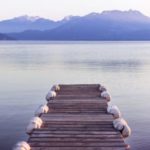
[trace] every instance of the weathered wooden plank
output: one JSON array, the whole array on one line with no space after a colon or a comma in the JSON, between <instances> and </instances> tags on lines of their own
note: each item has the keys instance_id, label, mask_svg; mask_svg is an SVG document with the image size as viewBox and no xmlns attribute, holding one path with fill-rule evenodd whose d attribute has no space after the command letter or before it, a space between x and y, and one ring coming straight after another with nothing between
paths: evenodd
<instances>
[{"instance_id":1,"label":"weathered wooden plank","mask_svg":"<svg viewBox=\"0 0 150 150\"><path fill-rule=\"evenodd\" d=\"M64 100L63 101L53 100L54 101L49 101L49 103L47 104L52 105L71 105L69 104L76 105L80 104L83 105L108 105L107 102L108 101L98 102L92 102L92 99L91 102L81 101L71 101L65 102L67 101L63 102Z\"/></svg>"},{"instance_id":2,"label":"weathered wooden plank","mask_svg":"<svg viewBox=\"0 0 150 150\"><path fill-rule=\"evenodd\" d=\"M94 110L94 108L71 108L73 109L69 108L55 108L51 107L47 114L49 115L50 114L55 113L53 114L57 113L56 114L60 113L64 114L62 113L66 114L67 112L70 113L68 112L72 113L70 112L75 113L79 113L78 116L81 112L81 115L85 113L85 115L89 113L90 115L90 113L94 113L92 115L94 115L95 112L95 116L96 115L101 115L102 114L107 115L108 113L107 112L107 108L95 108L95 111Z\"/></svg>"},{"instance_id":3,"label":"weathered wooden plank","mask_svg":"<svg viewBox=\"0 0 150 150\"><path fill-rule=\"evenodd\" d=\"M65 122L70 121L82 121L80 122L85 121L92 121L90 122L95 121L102 121L100 122L107 121L113 121L113 116L111 115L104 115L106 114L100 115L91 115L93 114L87 115L71 115L65 114L67 115L53 114L49 115L43 114L41 117L43 121L67 121Z\"/></svg>"},{"instance_id":4,"label":"weathered wooden plank","mask_svg":"<svg viewBox=\"0 0 150 150\"><path fill-rule=\"evenodd\" d=\"M57 91L57 95L79 95L77 96L84 95L100 95L101 92L99 90L93 89L82 89L78 88L76 89L72 89Z\"/></svg>"},{"instance_id":5,"label":"weathered wooden plank","mask_svg":"<svg viewBox=\"0 0 150 150\"><path fill-rule=\"evenodd\" d=\"M89 97L72 97L74 98L68 97L63 97L59 96L58 98L58 94L53 100L53 101L56 100L54 101L58 100L56 101L60 100L58 101L63 100L68 100L66 101L74 100L78 100L76 101L82 100L86 100L84 101L89 100L96 100L94 99L101 100L105 100L105 101L107 100L103 98L98 96L97 98L96 96L94 97L95 96Z\"/></svg>"},{"instance_id":6,"label":"weathered wooden plank","mask_svg":"<svg viewBox=\"0 0 150 150\"><path fill-rule=\"evenodd\" d=\"M93 104L87 103L84 104L84 103L79 104L81 103L71 103L73 104L69 103L55 103L51 104L53 103L47 105L50 107L59 108L75 108L73 107L78 108L106 108L107 106L107 104L105 103L101 104L103 103L99 104L101 103L98 104L94 103Z\"/></svg>"},{"instance_id":7,"label":"weathered wooden plank","mask_svg":"<svg viewBox=\"0 0 150 150\"><path fill-rule=\"evenodd\" d=\"M128 150L127 147L32 147L32 150Z\"/></svg>"},{"instance_id":8,"label":"weathered wooden plank","mask_svg":"<svg viewBox=\"0 0 150 150\"><path fill-rule=\"evenodd\" d=\"M54 109L66 109L70 110L68 109L77 110L81 109L86 110L94 110L92 111L96 110L94 111L101 110L105 110L108 108L106 106L102 106L94 107L86 106L84 109L83 105L81 108L80 106L76 107L68 107L70 108L66 107L57 107L57 108L51 105L47 105L50 107L48 108L52 108L49 110Z\"/></svg>"},{"instance_id":9,"label":"weathered wooden plank","mask_svg":"<svg viewBox=\"0 0 150 150\"><path fill-rule=\"evenodd\" d=\"M123 136L119 133L121 132L113 131L49 131L51 130L47 131L42 131L41 129L38 129L34 130L31 136L35 135L41 137L39 136L43 137L46 136L44 137L56 135L60 135L64 136L65 135L78 137L79 136L83 137L86 136L90 136L95 137L93 136L98 137L121 137Z\"/></svg>"},{"instance_id":10,"label":"weathered wooden plank","mask_svg":"<svg viewBox=\"0 0 150 150\"><path fill-rule=\"evenodd\" d=\"M69 117L71 118L65 118L64 116L64 119L62 118L58 118L46 117L42 117L42 120L44 120L44 122L58 121L63 121L64 120L64 121L68 122L73 121L81 121L79 122L86 121L91 121L89 122L95 121L104 122L102 121L108 122L112 122L112 119L108 118L104 119L106 118L93 118L93 120L90 118L82 118L84 117L77 118L73 118Z\"/></svg>"},{"instance_id":11,"label":"weathered wooden plank","mask_svg":"<svg viewBox=\"0 0 150 150\"><path fill-rule=\"evenodd\" d=\"M35 138L31 138L30 137L29 142L96 142L94 143L99 142L104 143L108 142L119 143L117 142L124 143L123 139L119 138L101 138L97 137L95 138L91 137L93 138L89 137L87 138L83 137L85 138L81 138L77 137L79 138L71 137L67 138L67 137L65 138L61 137L45 138L41 138L37 137Z\"/></svg>"},{"instance_id":12,"label":"weathered wooden plank","mask_svg":"<svg viewBox=\"0 0 150 150\"><path fill-rule=\"evenodd\" d=\"M82 93L87 94L92 93L90 94L94 93L92 94L97 93L99 93L100 95L100 93L99 89L95 88L81 88L80 87L76 88L64 89L63 89L59 91L57 91L58 95L61 94L72 94L77 93L82 95Z\"/></svg>"},{"instance_id":13,"label":"weathered wooden plank","mask_svg":"<svg viewBox=\"0 0 150 150\"><path fill-rule=\"evenodd\" d=\"M89 91L91 93L101 92L100 91L98 87L66 87L64 88L60 88L62 89L56 92L60 93L71 92L72 90L73 94L75 92L79 92L79 93L83 92L84 93L88 92ZM89 93L87 93L87 94L88 94Z\"/></svg>"},{"instance_id":14,"label":"weathered wooden plank","mask_svg":"<svg viewBox=\"0 0 150 150\"><path fill-rule=\"evenodd\" d=\"M42 114L41 117L44 123L40 129L34 129L28 141L30 145L32 150L124 150L128 148L124 141L122 136L119 131L116 131L113 127L113 116L107 113L107 107L108 105L106 100L100 97L99 84L82 84L66 85L60 84L60 91L57 91L57 95L55 99L48 102L48 105L50 109L47 114Z\"/></svg>"},{"instance_id":15,"label":"weathered wooden plank","mask_svg":"<svg viewBox=\"0 0 150 150\"><path fill-rule=\"evenodd\" d=\"M75 109L79 110L77 109L82 109L85 110L85 109L89 110L87 109L91 110L98 109L96 110L101 109L106 110L107 108L107 106L105 105L88 105L86 104L84 105L80 104L82 105L76 104L78 105L73 104L70 104L66 105L68 104L63 105L51 104L53 105L48 105L51 111L51 109L61 109L63 109L61 108L66 109L70 109L77 110Z\"/></svg>"},{"instance_id":16,"label":"weathered wooden plank","mask_svg":"<svg viewBox=\"0 0 150 150\"><path fill-rule=\"evenodd\" d=\"M96 139L94 138L98 139L96 138L100 139L98 138L103 139L122 139L122 137L118 135L85 135L87 134L83 135L71 135L63 134L65 135L59 134L47 134L41 133L43 134L32 134L31 138L40 138L38 139L43 138L65 138L63 139L70 138L78 138L76 139L81 138L89 138Z\"/></svg>"},{"instance_id":17,"label":"weathered wooden plank","mask_svg":"<svg viewBox=\"0 0 150 150\"><path fill-rule=\"evenodd\" d=\"M59 84L59 85L61 89L61 90L65 88L78 87L83 88L81 87L86 88L99 88L100 86L100 84Z\"/></svg>"},{"instance_id":18,"label":"weathered wooden plank","mask_svg":"<svg viewBox=\"0 0 150 150\"><path fill-rule=\"evenodd\" d=\"M126 145L122 142L116 142L118 143L114 142L105 142L107 143L103 142L105 143L97 142L30 142L28 143L32 146L38 146L45 147L43 146L48 147L48 146L51 147L57 147L55 146L61 147L62 145L62 147L66 146L67 148L67 146L72 147L76 147L74 146L79 147L77 146L81 147L79 146L86 147L98 147L96 146L111 147L109 146L116 147L114 146L118 147L116 146L120 147L118 146L122 147L120 146L125 147Z\"/></svg>"},{"instance_id":19,"label":"weathered wooden plank","mask_svg":"<svg viewBox=\"0 0 150 150\"><path fill-rule=\"evenodd\" d=\"M108 128L104 127L101 127L97 128L99 127L95 128L87 128L83 127L85 128L70 127L64 128L66 127L52 127L54 128L50 127L46 127L44 126L43 125L42 130L47 131L45 130L52 131L114 131L114 128L106 127Z\"/></svg>"},{"instance_id":20,"label":"weathered wooden plank","mask_svg":"<svg viewBox=\"0 0 150 150\"><path fill-rule=\"evenodd\" d=\"M81 128L102 128L100 127L104 128L102 127L109 128L113 128L114 129L112 124L103 124L105 125L101 124L100 125L94 124L90 125L92 124L63 124L65 125L61 124L52 124L46 123L43 125L44 127L47 126L51 128L61 127L66 128L74 128L72 127Z\"/></svg>"},{"instance_id":21,"label":"weathered wooden plank","mask_svg":"<svg viewBox=\"0 0 150 150\"><path fill-rule=\"evenodd\" d=\"M74 92L79 91L79 92L83 91L83 92L87 91L96 92L100 92L99 89L99 88L100 87L96 86L91 87L85 86L80 87L82 86L67 86L69 87L65 86L67 87L61 87L60 85L61 90L57 92L73 91Z\"/></svg>"},{"instance_id":22,"label":"weathered wooden plank","mask_svg":"<svg viewBox=\"0 0 150 150\"><path fill-rule=\"evenodd\" d=\"M66 112L71 113L77 113L82 114L80 113L84 114L85 113L86 114L95 113L96 116L98 113L101 114L107 114L107 113L106 109L90 109L88 112L88 109L82 109L84 108L76 109L71 110L70 108L66 109L61 109L57 108L59 109L51 108L48 113L48 114L57 113L61 113L59 112L64 113L68 113Z\"/></svg>"},{"instance_id":23,"label":"weathered wooden plank","mask_svg":"<svg viewBox=\"0 0 150 150\"><path fill-rule=\"evenodd\" d=\"M94 99L100 97L100 95L79 95L81 96L73 95L68 95L70 96L66 95L56 95L58 96L54 99L58 100L65 99L67 100L68 98L68 100L73 99L87 99L85 98L90 99Z\"/></svg>"},{"instance_id":24,"label":"weathered wooden plank","mask_svg":"<svg viewBox=\"0 0 150 150\"><path fill-rule=\"evenodd\" d=\"M75 96L79 96L80 97L82 95L92 95L90 96L95 95L101 96L100 95L100 91L93 91L95 90L91 91L92 90L88 91L81 91L78 90L74 91L59 91L58 90L57 95L62 96L66 95L67 96L74 95Z\"/></svg>"},{"instance_id":25,"label":"weathered wooden plank","mask_svg":"<svg viewBox=\"0 0 150 150\"><path fill-rule=\"evenodd\" d=\"M81 115L67 114L69 115L65 114L48 114L50 115L46 114L42 114L42 117L49 117L54 118L52 117L56 117L60 118L58 117L63 118L63 117L66 118L70 118L68 117L75 118L90 118L88 119L94 118L92 119L97 118L99 119L100 118L106 118L107 119L108 118L113 120L113 116L110 114L103 114L93 115L95 114L87 115Z\"/></svg>"},{"instance_id":26,"label":"weathered wooden plank","mask_svg":"<svg viewBox=\"0 0 150 150\"><path fill-rule=\"evenodd\" d=\"M91 96L89 95L94 96L95 95L100 96L100 92L99 91L95 91L94 93L94 89L92 92L91 90L87 91L77 91L77 90L73 92L71 91L63 91L57 92L57 95L62 96L66 96L64 95L69 96L73 95L76 96L88 95Z\"/></svg>"},{"instance_id":27,"label":"weathered wooden plank","mask_svg":"<svg viewBox=\"0 0 150 150\"><path fill-rule=\"evenodd\" d=\"M77 100L71 99L68 100L70 101L63 99L60 101L57 100L57 99L49 101L48 103L51 104L56 103L61 104L62 103L66 103L70 104L71 102L72 104L76 103L74 104L79 103L85 103L96 104L94 103L99 104L103 103L102 104L104 103L107 104L107 101L105 99L101 98L97 98L93 99L82 99L78 100L77 98Z\"/></svg>"},{"instance_id":28,"label":"weathered wooden plank","mask_svg":"<svg viewBox=\"0 0 150 150\"><path fill-rule=\"evenodd\" d=\"M67 122L63 120L64 121L57 121L59 120L55 121L49 120L51 121L44 121L44 123L53 124L61 124L59 125L67 124L78 125L79 124L83 125L87 124L85 125L89 124L93 125L91 124L96 124L100 125L102 124L105 125L105 124L109 125L107 124L112 125L112 121L67 121Z\"/></svg>"},{"instance_id":29,"label":"weathered wooden plank","mask_svg":"<svg viewBox=\"0 0 150 150\"><path fill-rule=\"evenodd\" d=\"M100 109L96 109L94 113L94 111L91 107L88 112L88 107L87 109L81 108L74 108L72 111L70 108L66 109L68 108L64 109L60 108L55 109L57 108L51 108L48 113L48 115L54 114L58 114L62 113L63 114L67 114L68 111L69 115L71 113L76 113L77 115L81 114L80 115L84 114L83 115L85 114L86 115L90 114L88 115L92 114L90 115L98 115L103 114L107 115L108 114L106 110L107 109L102 108Z\"/></svg>"}]
</instances>

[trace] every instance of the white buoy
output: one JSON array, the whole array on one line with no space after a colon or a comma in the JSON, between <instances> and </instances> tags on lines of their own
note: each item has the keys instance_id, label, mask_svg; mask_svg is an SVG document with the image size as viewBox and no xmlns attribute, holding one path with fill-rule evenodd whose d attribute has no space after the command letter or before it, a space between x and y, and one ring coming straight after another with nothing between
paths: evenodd
<instances>
[{"instance_id":1,"label":"white buoy","mask_svg":"<svg viewBox=\"0 0 150 150\"><path fill-rule=\"evenodd\" d=\"M32 118L28 125L26 129L26 133L30 134L31 132L32 134L33 129L37 129L41 128L41 127L43 123L42 119L38 117L33 117L35 118Z\"/></svg>"},{"instance_id":2,"label":"white buoy","mask_svg":"<svg viewBox=\"0 0 150 150\"><path fill-rule=\"evenodd\" d=\"M60 86L58 85L53 85L51 89L51 91L59 91L60 90Z\"/></svg>"},{"instance_id":3,"label":"white buoy","mask_svg":"<svg viewBox=\"0 0 150 150\"><path fill-rule=\"evenodd\" d=\"M114 128L120 131L121 131L123 137L125 138L131 135L131 130L126 121L122 118L117 118L119 119L115 119L113 122L113 124Z\"/></svg>"},{"instance_id":4,"label":"white buoy","mask_svg":"<svg viewBox=\"0 0 150 150\"><path fill-rule=\"evenodd\" d=\"M18 142L13 149L14 150L31 150L30 146L27 142L23 141L19 142Z\"/></svg>"},{"instance_id":5,"label":"white buoy","mask_svg":"<svg viewBox=\"0 0 150 150\"><path fill-rule=\"evenodd\" d=\"M113 121L113 124L114 128L120 131L125 127L123 126L127 123L126 122L124 119L120 118L116 119Z\"/></svg>"},{"instance_id":6,"label":"white buoy","mask_svg":"<svg viewBox=\"0 0 150 150\"><path fill-rule=\"evenodd\" d=\"M108 102L109 101L111 100L111 96L110 95L107 91L103 91L102 93L101 91L101 97L105 98Z\"/></svg>"},{"instance_id":7,"label":"white buoy","mask_svg":"<svg viewBox=\"0 0 150 150\"><path fill-rule=\"evenodd\" d=\"M131 134L131 129L128 125L128 123L125 127L124 125L124 128L122 132L122 136L125 138L129 137Z\"/></svg>"},{"instance_id":8,"label":"white buoy","mask_svg":"<svg viewBox=\"0 0 150 150\"><path fill-rule=\"evenodd\" d=\"M46 100L48 101L55 97L56 97L56 92L54 91L49 91L47 95L46 96Z\"/></svg>"},{"instance_id":9,"label":"white buoy","mask_svg":"<svg viewBox=\"0 0 150 150\"><path fill-rule=\"evenodd\" d=\"M104 86L100 86L99 88L100 92L107 91L106 87Z\"/></svg>"},{"instance_id":10,"label":"white buoy","mask_svg":"<svg viewBox=\"0 0 150 150\"><path fill-rule=\"evenodd\" d=\"M39 107L35 112L35 116L39 116L44 113L48 113L49 109L50 108L46 105L40 105Z\"/></svg>"},{"instance_id":11,"label":"white buoy","mask_svg":"<svg viewBox=\"0 0 150 150\"><path fill-rule=\"evenodd\" d=\"M43 123L42 119L39 117L33 117L30 121L30 123L34 123L39 122L41 125Z\"/></svg>"},{"instance_id":12,"label":"white buoy","mask_svg":"<svg viewBox=\"0 0 150 150\"><path fill-rule=\"evenodd\" d=\"M115 117L113 118L117 118L116 119L121 117L121 113L119 109L116 105L109 105L107 108L107 112L113 115Z\"/></svg>"}]
</instances>

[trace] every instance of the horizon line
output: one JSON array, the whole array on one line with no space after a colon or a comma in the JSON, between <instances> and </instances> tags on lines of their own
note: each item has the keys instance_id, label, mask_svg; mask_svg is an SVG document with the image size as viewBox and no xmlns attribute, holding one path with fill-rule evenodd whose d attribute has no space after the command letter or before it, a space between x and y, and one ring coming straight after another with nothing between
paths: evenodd
<instances>
[{"instance_id":1,"label":"horizon line","mask_svg":"<svg viewBox=\"0 0 150 150\"><path fill-rule=\"evenodd\" d=\"M26 17L24 16L29 17L34 17L32 18L36 17L50 20L58 22L56 21L60 21L68 17L82 17L90 14L93 13L101 14L106 11L110 12L113 11L127 12L131 11L135 11L139 12L145 16L150 17L150 16L149 16L138 10L134 9L121 10L117 9L111 9L109 10L103 10L99 12L95 11L90 12L83 15L74 15L72 14L64 16L60 19L52 19L47 17L35 15L25 14L20 15L11 17L10 18L2 19L1 21L1 17L0 19L0 23L2 21L14 19L17 18L22 17Z\"/></svg>"}]
</instances>

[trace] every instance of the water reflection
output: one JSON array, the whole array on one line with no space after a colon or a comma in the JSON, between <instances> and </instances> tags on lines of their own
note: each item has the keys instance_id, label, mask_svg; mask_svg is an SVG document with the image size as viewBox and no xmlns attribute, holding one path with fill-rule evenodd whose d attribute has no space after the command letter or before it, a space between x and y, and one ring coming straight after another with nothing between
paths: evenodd
<instances>
[{"instance_id":1,"label":"water reflection","mask_svg":"<svg viewBox=\"0 0 150 150\"><path fill-rule=\"evenodd\" d=\"M150 43L135 43L137 42L129 43L115 43L108 42L104 43L81 43L59 43L55 42L51 44L46 42L42 43L27 42L23 42L19 44L15 43L6 43L0 44L0 119L0 149L5 150L10 150L12 146L19 140L23 140L26 138L24 130L28 122L38 105L45 102L45 94L52 84L59 83L101 83L106 85L111 92L113 98L112 102L118 105L122 112L124 117L128 120L133 132L131 137L126 141L131 145L133 150L140 150L142 149L149 150L150 144L149 142L150 136L149 126L150 122L149 116L150 112L150 105L149 101L150 97L149 91L150 87Z\"/></svg>"},{"instance_id":2,"label":"water reflection","mask_svg":"<svg viewBox=\"0 0 150 150\"><path fill-rule=\"evenodd\" d=\"M78 68L80 67L90 69L99 69L101 70L110 72L115 71L119 71L119 72L121 71L128 72L136 70L136 71L142 69L142 65L143 65L140 61L136 60L116 60L98 61L94 60L96 61L66 61L64 64L70 68ZM146 65L145 63L144 65Z\"/></svg>"},{"instance_id":3,"label":"water reflection","mask_svg":"<svg viewBox=\"0 0 150 150\"><path fill-rule=\"evenodd\" d=\"M135 57L134 59L135 51L136 50L132 50L132 53L127 53L123 50L124 51L121 51L117 49L110 49L109 44L107 48L103 43L100 48L100 46L96 44L95 48L91 50L90 47L92 45L81 45L81 44L73 46L74 48L70 47L73 45L69 44L69 45L64 44L42 45L44 44L40 45L41 44L36 45L32 43L31 45L26 44L11 45L11 50L9 45L0 45L0 66L4 68L8 68L10 65L10 68L14 67L22 69L32 69L37 70L40 68L50 68L54 66L56 67L58 66L64 68L74 68L74 69L78 68L78 69L82 68L90 70L97 69L98 69L110 72L113 71L127 71L125 72L133 71L133 69L139 70L143 68L141 67L147 63L145 60L141 60L141 57L137 55L136 59ZM85 50L84 47L88 47ZM108 53L106 56L106 52ZM112 53L109 52L112 51Z\"/></svg>"}]
</instances>

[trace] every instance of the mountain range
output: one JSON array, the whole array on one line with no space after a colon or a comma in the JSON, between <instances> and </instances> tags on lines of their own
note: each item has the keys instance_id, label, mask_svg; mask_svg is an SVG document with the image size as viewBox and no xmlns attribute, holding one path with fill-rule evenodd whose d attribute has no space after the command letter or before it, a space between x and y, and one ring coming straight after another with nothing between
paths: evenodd
<instances>
[{"instance_id":1,"label":"mountain range","mask_svg":"<svg viewBox=\"0 0 150 150\"><path fill-rule=\"evenodd\" d=\"M0 32L4 34L2 35L10 38L7 39L26 40L150 40L150 17L146 16L140 12L135 10L124 11L115 10L111 11L104 11L101 13L91 13L87 15L83 16L72 16L66 17L59 21L55 21L38 17L34 17L24 16L14 18L8 20L0 21ZM6 38L1 38L4 39Z\"/></svg>"},{"instance_id":2,"label":"mountain range","mask_svg":"<svg viewBox=\"0 0 150 150\"><path fill-rule=\"evenodd\" d=\"M8 36L4 34L1 34L0 32L0 40L15 40L13 38Z\"/></svg>"}]
</instances>

